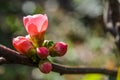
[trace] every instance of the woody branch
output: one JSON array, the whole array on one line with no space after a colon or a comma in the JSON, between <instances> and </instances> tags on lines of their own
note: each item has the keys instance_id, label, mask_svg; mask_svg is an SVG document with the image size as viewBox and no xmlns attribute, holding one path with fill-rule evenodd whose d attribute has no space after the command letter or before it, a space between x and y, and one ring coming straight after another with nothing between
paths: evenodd
<instances>
[{"instance_id":1,"label":"woody branch","mask_svg":"<svg viewBox=\"0 0 120 80\"><path fill-rule=\"evenodd\" d=\"M37 63L32 62L32 60L27 57L21 55L17 52L13 50L2 45L0 45L0 58L1 56L0 60L0 64L19 64L28 66L37 67ZM109 70L102 68L87 68L73 67L62 65L53 63L53 65L52 63L53 67L52 71L60 73L61 75L66 74L81 74L96 73L103 74L112 76L116 76L117 75L117 71L115 70Z\"/></svg>"}]
</instances>

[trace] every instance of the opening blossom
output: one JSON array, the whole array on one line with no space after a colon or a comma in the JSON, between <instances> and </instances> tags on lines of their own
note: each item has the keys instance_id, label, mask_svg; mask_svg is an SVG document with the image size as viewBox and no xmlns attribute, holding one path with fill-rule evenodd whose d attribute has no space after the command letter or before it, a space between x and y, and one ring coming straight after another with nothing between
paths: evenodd
<instances>
[{"instance_id":1,"label":"opening blossom","mask_svg":"<svg viewBox=\"0 0 120 80\"><path fill-rule=\"evenodd\" d=\"M29 15L25 17L23 17L23 20L24 26L27 31L30 35L31 36L33 36L40 35L40 34L45 32L48 26L48 19L45 13L45 15L39 14L37 14L32 16L30 15Z\"/></svg>"},{"instance_id":2,"label":"opening blossom","mask_svg":"<svg viewBox=\"0 0 120 80\"><path fill-rule=\"evenodd\" d=\"M26 30L30 36L32 40L34 46L35 45L37 47L41 46L44 40L44 36L46 29L47 31L48 23L48 19L45 13L44 15L41 14L37 14L32 16L30 15L29 15L25 17L23 17L23 20L24 26Z\"/></svg>"}]
</instances>

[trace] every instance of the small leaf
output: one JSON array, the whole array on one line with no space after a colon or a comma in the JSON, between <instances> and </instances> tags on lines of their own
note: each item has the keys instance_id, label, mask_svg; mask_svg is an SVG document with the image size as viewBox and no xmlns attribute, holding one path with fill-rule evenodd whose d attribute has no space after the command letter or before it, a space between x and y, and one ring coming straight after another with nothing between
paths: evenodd
<instances>
[{"instance_id":1,"label":"small leaf","mask_svg":"<svg viewBox=\"0 0 120 80\"><path fill-rule=\"evenodd\" d=\"M55 43L53 41L49 41L48 43L48 47L50 47Z\"/></svg>"},{"instance_id":2,"label":"small leaf","mask_svg":"<svg viewBox=\"0 0 120 80\"><path fill-rule=\"evenodd\" d=\"M53 41L49 40L45 40L43 44L43 46L47 47L47 48L51 47L54 43Z\"/></svg>"}]
</instances>

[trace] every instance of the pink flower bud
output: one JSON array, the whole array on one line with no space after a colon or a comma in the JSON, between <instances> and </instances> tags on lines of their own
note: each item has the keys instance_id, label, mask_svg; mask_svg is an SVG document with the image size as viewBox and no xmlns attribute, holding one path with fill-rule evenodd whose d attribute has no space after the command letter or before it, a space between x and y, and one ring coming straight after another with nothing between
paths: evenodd
<instances>
[{"instance_id":1,"label":"pink flower bud","mask_svg":"<svg viewBox=\"0 0 120 80\"><path fill-rule=\"evenodd\" d=\"M63 42L58 42L54 44L52 48L50 48L50 55L54 57L55 56L61 56L65 55L65 54L67 51L67 44Z\"/></svg>"},{"instance_id":2,"label":"pink flower bud","mask_svg":"<svg viewBox=\"0 0 120 80\"><path fill-rule=\"evenodd\" d=\"M24 17L23 16L23 21L25 28L29 34L31 38L32 42L35 47L39 47L43 45L42 44L44 40L44 36L46 29L47 31L48 23L48 19L45 13L45 15L39 14L38 14L31 16L31 15Z\"/></svg>"},{"instance_id":3,"label":"pink flower bud","mask_svg":"<svg viewBox=\"0 0 120 80\"><path fill-rule=\"evenodd\" d=\"M45 13L45 15L39 14L38 14L31 16L31 15L24 17L23 16L23 21L25 28L30 35L33 36L38 35L46 31L46 30L48 26L48 19Z\"/></svg>"},{"instance_id":4,"label":"pink flower bud","mask_svg":"<svg viewBox=\"0 0 120 80\"><path fill-rule=\"evenodd\" d=\"M47 74L48 73L52 70L52 64L51 63L47 61L48 62L45 62L41 64L39 64L39 67L40 71Z\"/></svg>"},{"instance_id":5,"label":"pink flower bud","mask_svg":"<svg viewBox=\"0 0 120 80\"><path fill-rule=\"evenodd\" d=\"M61 56L65 55L65 54L67 51L67 44L63 42L57 42L54 46L54 50L58 52L59 56Z\"/></svg>"},{"instance_id":6,"label":"pink flower bud","mask_svg":"<svg viewBox=\"0 0 120 80\"><path fill-rule=\"evenodd\" d=\"M14 47L15 47L17 51L24 55L26 55L29 51L30 50L34 47L33 46L31 42L26 38L22 36L17 36L19 37L13 38L13 41L12 42Z\"/></svg>"},{"instance_id":7,"label":"pink flower bud","mask_svg":"<svg viewBox=\"0 0 120 80\"><path fill-rule=\"evenodd\" d=\"M44 59L42 58L47 58L47 57L49 54L48 49L45 47L40 47L38 48L37 49L37 53L38 57Z\"/></svg>"}]
</instances>

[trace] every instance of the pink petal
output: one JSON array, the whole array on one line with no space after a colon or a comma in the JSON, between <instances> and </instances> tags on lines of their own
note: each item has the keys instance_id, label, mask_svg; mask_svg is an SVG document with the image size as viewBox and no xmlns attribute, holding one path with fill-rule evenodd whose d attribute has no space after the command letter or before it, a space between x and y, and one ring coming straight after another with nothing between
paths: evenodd
<instances>
[{"instance_id":1,"label":"pink petal","mask_svg":"<svg viewBox=\"0 0 120 80\"><path fill-rule=\"evenodd\" d=\"M33 22L37 27L38 32L42 32L46 30L48 25L48 20L46 15L42 15L41 14L37 15L34 15L32 20L30 21Z\"/></svg>"},{"instance_id":2,"label":"pink petal","mask_svg":"<svg viewBox=\"0 0 120 80\"><path fill-rule=\"evenodd\" d=\"M45 20L43 24L42 25L41 32L46 31L48 26L48 20Z\"/></svg>"},{"instance_id":3,"label":"pink petal","mask_svg":"<svg viewBox=\"0 0 120 80\"><path fill-rule=\"evenodd\" d=\"M25 28L26 26L26 25L31 17L30 14L29 16L23 17L23 21Z\"/></svg>"},{"instance_id":4,"label":"pink petal","mask_svg":"<svg viewBox=\"0 0 120 80\"><path fill-rule=\"evenodd\" d=\"M37 26L32 23L30 24L28 24L27 29L28 33L31 35L36 35L38 33Z\"/></svg>"}]
</instances>

